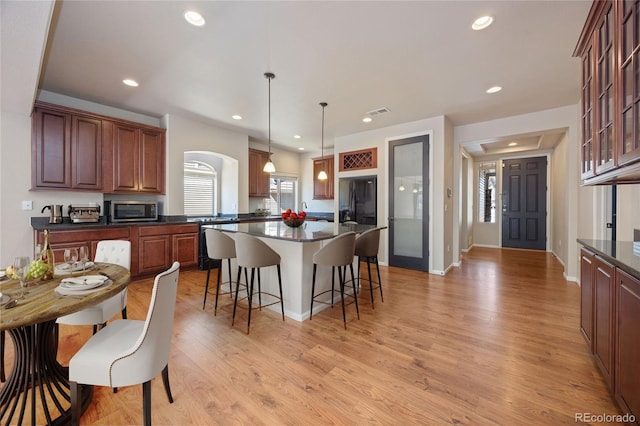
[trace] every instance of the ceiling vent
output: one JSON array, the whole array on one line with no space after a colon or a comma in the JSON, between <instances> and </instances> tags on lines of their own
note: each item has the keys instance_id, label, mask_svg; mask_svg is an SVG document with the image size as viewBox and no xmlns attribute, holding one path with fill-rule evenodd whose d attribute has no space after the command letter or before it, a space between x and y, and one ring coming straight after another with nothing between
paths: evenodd
<instances>
[{"instance_id":1,"label":"ceiling vent","mask_svg":"<svg viewBox=\"0 0 640 426\"><path fill-rule=\"evenodd\" d=\"M370 117L374 117L374 116L390 112L390 111L387 107L383 107L367 112L367 113Z\"/></svg>"}]
</instances>

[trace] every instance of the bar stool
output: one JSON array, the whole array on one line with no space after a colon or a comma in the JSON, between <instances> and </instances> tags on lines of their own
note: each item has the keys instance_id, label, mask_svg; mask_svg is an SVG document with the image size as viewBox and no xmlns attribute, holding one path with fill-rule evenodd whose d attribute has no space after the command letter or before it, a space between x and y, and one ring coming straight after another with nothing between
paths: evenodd
<instances>
[{"instance_id":1,"label":"bar stool","mask_svg":"<svg viewBox=\"0 0 640 426\"><path fill-rule=\"evenodd\" d=\"M205 236L207 253L209 260L203 304L203 311L205 308L208 291L212 261L219 260L220 264L217 276L214 315L217 315L218 297L220 293L220 285L229 284L229 291L221 294L229 294L231 298L233 294L232 282L231 259L236 258L235 243L233 239L221 231L214 229L205 229ZM229 280L225 282L221 283L221 279L223 262L226 258L228 264Z\"/></svg>"},{"instance_id":2,"label":"bar stool","mask_svg":"<svg viewBox=\"0 0 640 426\"><path fill-rule=\"evenodd\" d=\"M372 308L374 307L373 284L377 284L377 288L379 288L382 302L383 302L383 297L382 286L379 269L378 259L377 255L379 250L380 228L376 228L372 229L369 229L358 236L355 241L355 256L358 256L358 276L357 281L360 286L361 262L363 258L366 260L368 272L368 278L370 289ZM377 282L371 280L371 261L375 262L378 280Z\"/></svg>"},{"instance_id":3,"label":"bar stool","mask_svg":"<svg viewBox=\"0 0 640 426\"><path fill-rule=\"evenodd\" d=\"M335 273L336 266L338 271L344 327L346 328L346 314L344 298L344 290L346 279L346 266L349 265L351 273L351 279L353 287L353 294L358 320L359 318L359 311L353 271L353 262L355 250L355 242L356 236L355 232L348 232L335 237L313 255L313 271L310 314L310 319L312 318L313 310L313 305L316 298L326 293L331 292L331 304L333 307L333 300ZM315 294L316 272L318 266L332 266L332 284L331 289ZM317 303L329 303L318 300Z\"/></svg>"},{"instance_id":4,"label":"bar stool","mask_svg":"<svg viewBox=\"0 0 640 426\"><path fill-rule=\"evenodd\" d=\"M243 267L245 274L245 280L248 290L247 289L248 310L247 333L249 335L251 316L255 273L257 268L259 309L263 308L262 301L262 294L260 272L261 267L276 266L278 276L279 296L266 292L264 294L279 300L282 312L282 318L284 322L284 310L283 299L280 264L281 258L279 254L261 240L256 237L242 233L235 233L235 245L237 257L238 269L238 273L232 321L233 327L237 308L241 274ZM248 281L248 275L247 270L251 267L251 282ZM277 300L264 306L266 307L278 303Z\"/></svg>"}]
</instances>

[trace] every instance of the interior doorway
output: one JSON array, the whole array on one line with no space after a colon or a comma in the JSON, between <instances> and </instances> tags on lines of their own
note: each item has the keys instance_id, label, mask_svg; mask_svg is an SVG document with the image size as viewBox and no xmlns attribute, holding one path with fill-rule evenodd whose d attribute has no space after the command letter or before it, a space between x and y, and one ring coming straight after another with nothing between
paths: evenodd
<instances>
[{"instance_id":1,"label":"interior doorway","mask_svg":"<svg viewBox=\"0 0 640 426\"><path fill-rule=\"evenodd\" d=\"M389 265L425 271L429 270L429 224L428 220L429 204L428 178L429 174L429 135L422 135L414 137L390 141L389 146L389 246Z\"/></svg>"}]
</instances>

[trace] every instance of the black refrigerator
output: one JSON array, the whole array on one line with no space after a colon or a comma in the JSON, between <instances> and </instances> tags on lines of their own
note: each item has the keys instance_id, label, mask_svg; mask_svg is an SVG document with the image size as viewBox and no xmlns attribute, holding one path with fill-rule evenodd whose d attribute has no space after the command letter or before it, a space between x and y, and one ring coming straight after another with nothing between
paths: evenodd
<instances>
[{"instance_id":1,"label":"black refrigerator","mask_svg":"<svg viewBox=\"0 0 640 426\"><path fill-rule=\"evenodd\" d=\"M377 180L376 176L361 176L363 177L339 178L339 223L353 221L362 224L377 225Z\"/></svg>"}]
</instances>

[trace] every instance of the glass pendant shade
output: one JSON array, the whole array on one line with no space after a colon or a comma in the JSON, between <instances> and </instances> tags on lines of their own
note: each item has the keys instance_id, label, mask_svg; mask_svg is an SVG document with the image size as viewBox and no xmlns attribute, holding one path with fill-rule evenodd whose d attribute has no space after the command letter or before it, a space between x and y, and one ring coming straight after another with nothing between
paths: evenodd
<instances>
[{"instance_id":1,"label":"glass pendant shade","mask_svg":"<svg viewBox=\"0 0 640 426\"><path fill-rule=\"evenodd\" d=\"M405 188L403 184L401 183L398 189L398 190L402 192L403 190L404 192Z\"/></svg>"},{"instance_id":2,"label":"glass pendant shade","mask_svg":"<svg viewBox=\"0 0 640 426\"><path fill-rule=\"evenodd\" d=\"M275 173L276 169L274 164L271 159L271 92L270 88L271 80L276 76L272 73L267 72L263 75L268 79L268 135L269 157L267 162L264 166L263 171L267 173Z\"/></svg>"},{"instance_id":3,"label":"glass pendant shade","mask_svg":"<svg viewBox=\"0 0 640 426\"><path fill-rule=\"evenodd\" d=\"M328 178L327 173L323 170L321 170L318 174L317 179L320 180L327 180Z\"/></svg>"}]
</instances>

